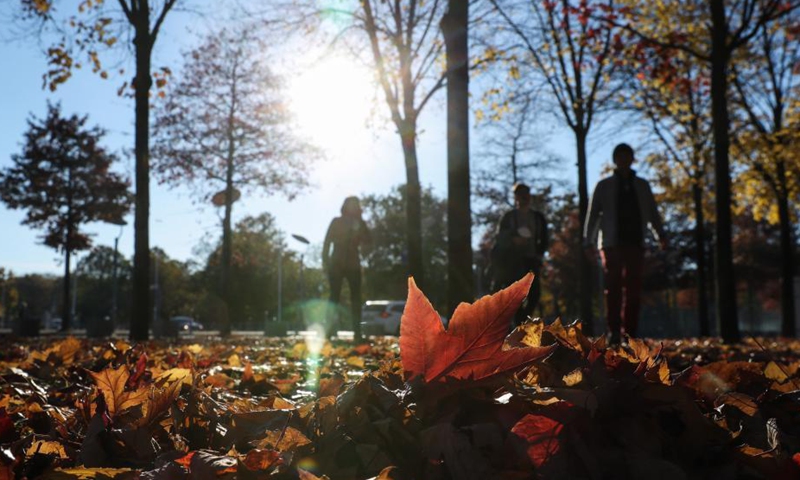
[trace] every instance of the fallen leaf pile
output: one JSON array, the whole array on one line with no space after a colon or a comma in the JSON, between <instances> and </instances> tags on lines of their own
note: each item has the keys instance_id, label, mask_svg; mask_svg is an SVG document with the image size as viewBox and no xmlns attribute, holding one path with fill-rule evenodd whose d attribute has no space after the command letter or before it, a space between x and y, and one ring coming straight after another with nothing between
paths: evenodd
<instances>
[{"instance_id":1,"label":"fallen leaf pile","mask_svg":"<svg viewBox=\"0 0 800 480\"><path fill-rule=\"evenodd\" d=\"M0 479L42 478L47 479L415 479L564 478L587 479L796 479L800 472L800 341L750 340L731 347L704 340L636 341L612 348L583 334L579 324L529 322L506 336L508 324L532 280L528 276L500 293L459 307L446 329L426 298L411 281L399 338L374 338L370 344L333 343L312 338L242 340L231 342L131 344L120 339L101 342L71 338L22 343L0 339Z\"/></svg>"}]
</instances>

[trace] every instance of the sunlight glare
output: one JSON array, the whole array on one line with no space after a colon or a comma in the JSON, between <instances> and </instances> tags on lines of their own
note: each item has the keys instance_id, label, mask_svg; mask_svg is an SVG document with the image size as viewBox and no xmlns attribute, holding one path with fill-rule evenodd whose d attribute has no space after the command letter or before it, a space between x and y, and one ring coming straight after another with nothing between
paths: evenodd
<instances>
[{"instance_id":1,"label":"sunlight glare","mask_svg":"<svg viewBox=\"0 0 800 480\"><path fill-rule=\"evenodd\" d=\"M369 136L366 124L370 115L374 89L370 72L365 68L345 58L339 57L328 57L302 72L290 81L289 90L290 105L302 134L326 153L333 156L351 155L363 150L365 143L369 142Z\"/></svg>"}]
</instances>

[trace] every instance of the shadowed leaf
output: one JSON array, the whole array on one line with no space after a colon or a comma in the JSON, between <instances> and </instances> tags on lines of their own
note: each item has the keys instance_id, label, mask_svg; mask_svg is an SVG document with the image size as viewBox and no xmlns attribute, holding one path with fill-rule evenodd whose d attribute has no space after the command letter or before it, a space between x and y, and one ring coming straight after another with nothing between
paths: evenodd
<instances>
[{"instance_id":1,"label":"shadowed leaf","mask_svg":"<svg viewBox=\"0 0 800 480\"><path fill-rule=\"evenodd\" d=\"M510 431L528 443L527 451L528 457L536 468L540 468L546 464L560 450L559 435L565 425L557 421L547 417L539 415L528 414L523 418Z\"/></svg>"}]
</instances>

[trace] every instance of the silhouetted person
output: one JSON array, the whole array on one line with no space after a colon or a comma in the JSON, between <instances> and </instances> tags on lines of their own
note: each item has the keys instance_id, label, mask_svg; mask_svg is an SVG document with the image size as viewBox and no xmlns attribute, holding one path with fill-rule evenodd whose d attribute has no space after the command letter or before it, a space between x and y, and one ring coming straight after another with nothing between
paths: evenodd
<instances>
[{"instance_id":1,"label":"silhouetted person","mask_svg":"<svg viewBox=\"0 0 800 480\"><path fill-rule=\"evenodd\" d=\"M540 276L543 256L548 246L548 230L546 218L542 212L532 207L530 188L521 182L513 186L515 208L504 214L499 223L492 252L492 261L493 278L492 291L497 291L508 286L521 278L530 271L534 272L535 277L525 301L516 314L514 320L515 326L523 323L531 314L539 302L540 294Z\"/></svg>"},{"instance_id":2,"label":"silhouetted person","mask_svg":"<svg viewBox=\"0 0 800 480\"><path fill-rule=\"evenodd\" d=\"M605 292L606 314L609 330L609 343L619 344L622 332L632 337L636 335L639 319L646 232L648 225L664 249L667 245L662 223L649 183L636 175L631 166L634 160L634 151L629 145L623 143L616 146L613 152L613 160L616 167L612 175L599 181L592 196L587 214L583 237L588 254L596 259L596 252L598 232L602 232L602 260L605 278Z\"/></svg>"},{"instance_id":3,"label":"silhouetted person","mask_svg":"<svg viewBox=\"0 0 800 480\"><path fill-rule=\"evenodd\" d=\"M349 285L351 302L351 319L356 341L361 340L361 271L359 246L371 241L370 233L365 222L362 218L362 211L357 197L352 196L346 198L341 209L341 216L333 219L328 229L324 242L322 254L323 266L328 275L330 283L330 301L335 304L339 304L343 280L347 280ZM331 244L334 250L330 254Z\"/></svg>"}]
</instances>

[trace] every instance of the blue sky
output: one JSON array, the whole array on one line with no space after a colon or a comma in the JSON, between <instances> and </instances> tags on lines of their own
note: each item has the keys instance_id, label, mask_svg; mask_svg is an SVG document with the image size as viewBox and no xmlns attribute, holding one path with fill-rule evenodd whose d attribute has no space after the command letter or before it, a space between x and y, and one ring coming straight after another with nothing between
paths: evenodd
<instances>
[{"instance_id":1,"label":"blue sky","mask_svg":"<svg viewBox=\"0 0 800 480\"><path fill-rule=\"evenodd\" d=\"M306 111L298 120L312 124L306 133L326 151L327 158L311 169L309 178L314 187L291 202L279 197L245 197L235 205L234 221L246 215L268 211L276 217L278 226L287 234L301 234L316 244L321 244L330 219L337 216L344 196L372 193L383 194L406 179L400 142L391 126L378 120L370 128L355 115L337 122L335 128L325 134L319 133L319 122L337 117L330 112L318 110L315 117ZM122 152L133 147L133 101L116 96L116 91L123 80L119 75L105 81L88 71L80 71L55 93L42 89L41 77L46 67L45 59L35 42L0 42L0 58L14 71L0 76L0 89L4 94L0 125L0 169L9 167L12 153L19 152L26 121L32 113L38 117L44 116L47 101L61 102L64 113L89 114L89 124L103 126L108 132L104 144L122 157L118 169L133 178L133 159ZM213 239L220 234L220 221L215 207L198 205L186 189L169 189L151 180L151 246L161 247L172 258L187 260L193 257L192 249L204 239ZM0 206L0 266L21 274L34 272L59 274L63 271L61 255L39 243L39 232L20 224L25 214ZM431 103L422 118L419 142L420 175L422 184L431 186L439 196L447 196L444 99L442 94L439 101ZM186 20L177 15L166 24L157 45L153 65L179 65L179 52L191 47L197 37L187 33ZM113 245L115 236L120 235L120 251L128 257L133 253L132 214L125 228L94 223L87 227L96 245ZM574 184L575 175L573 145L567 128L558 126L547 147L564 157L564 176ZM600 165L610 156L611 145L606 142L590 149L589 175L590 185L596 181ZM313 85L301 71L296 73L290 88L296 97L304 90L325 92L330 85ZM326 104L328 96L315 99L317 109L338 108L336 103ZM373 98L368 92L358 100L363 107ZM301 252L305 247L289 239L289 247ZM125 59L123 67L132 72L131 59ZM326 76L335 76L343 68L336 68Z\"/></svg>"}]
</instances>

